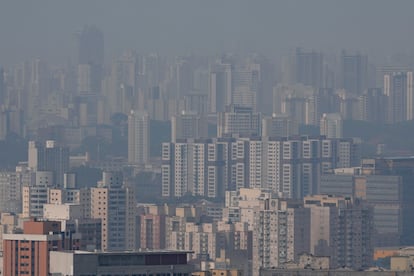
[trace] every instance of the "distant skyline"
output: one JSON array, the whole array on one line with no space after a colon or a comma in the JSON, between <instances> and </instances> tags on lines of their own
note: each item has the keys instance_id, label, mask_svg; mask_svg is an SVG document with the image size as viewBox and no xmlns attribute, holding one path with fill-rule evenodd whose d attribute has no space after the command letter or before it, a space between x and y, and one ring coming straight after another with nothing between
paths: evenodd
<instances>
[{"instance_id":1,"label":"distant skyline","mask_svg":"<svg viewBox=\"0 0 414 276\"><path fill-rule=\"evenodd\" d=\"M6 0L0 3L0 64L5 65L36 57L44 59L52 63L63 63L73 56L75 45L73 34L87 24L95 25L102 30L105 36L105 48L107 61L120 54L125 49L134 49L141 53L157 52L164 55L207 54L216 54L228 51L241 52L257 52L276 57L286 54L296 47L301 47L334 53L339 53L340 49L358 50L375 58L389 56L397 52L412 54L414 41L411 30L413 23L412 13L414 2L407 0L392 1L382 0L353 0L343 1L318 0L306 1L286 0L282 1L268 0L258 1L244 0L210 1L178 0L170 1L152 0L138 1L80 0L62 1L44 0L27 2Z\"/></svg>"}]
</instances>

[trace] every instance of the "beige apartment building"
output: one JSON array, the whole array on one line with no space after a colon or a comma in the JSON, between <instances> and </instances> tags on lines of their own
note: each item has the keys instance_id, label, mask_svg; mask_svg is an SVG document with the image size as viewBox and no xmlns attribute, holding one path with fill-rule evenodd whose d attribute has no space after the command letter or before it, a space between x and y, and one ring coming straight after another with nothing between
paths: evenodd
<instances>
[{"instance_id":1,"label":"beige apartment building","mask_svg":"<svg viewBox=\"0 0 414 276\"><path fill-rule=\"evenodd\" d=\"M91 203L91 217L101 219L102 225L102 250L105 251L122 250L135 249L136 245L136 239L135 196L133 189L124 186L122 175L121 173L113 172L103 172L103 181L97 185L99 186L90 189Z\"/></svg>"}]
</instances>

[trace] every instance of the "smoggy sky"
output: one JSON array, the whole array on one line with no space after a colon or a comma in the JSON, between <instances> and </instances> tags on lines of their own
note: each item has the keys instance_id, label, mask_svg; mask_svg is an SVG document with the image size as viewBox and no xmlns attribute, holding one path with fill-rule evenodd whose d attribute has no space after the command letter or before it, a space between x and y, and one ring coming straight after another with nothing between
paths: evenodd
<instances>
[{"instance_id":1,"label":"smoggy sky","mask_svg":"<svg viewBox=\"0 0 414 276\"><path fill-rule=\"evenodd\" d=\"M64 62L75 52L75 45L73 34L87 24L94 24L104 32L106 56L110 58L127 49L136 49L139 53L158 52L162 54L173 54L202 53L213 54L227 51L260 52L273 56L281 55L298 46L306 48L338 53L340 49L359 50L372 56L390 55L396 52L414 53L414 1L410 0L287 0L283 1L275 0L149 0L142 1L136 0L125 1L119 0L45 0L25 1L3 0L0 3L0 65L18 62L34 57L39 57L54 62Z\"/></svg>"}]
</instances>

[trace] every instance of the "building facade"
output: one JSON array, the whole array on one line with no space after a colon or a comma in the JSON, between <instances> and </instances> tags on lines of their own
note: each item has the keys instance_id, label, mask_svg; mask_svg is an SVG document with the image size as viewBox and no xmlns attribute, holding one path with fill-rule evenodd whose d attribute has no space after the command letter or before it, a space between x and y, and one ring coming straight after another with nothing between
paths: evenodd
<instances>
[{"instance_id":1,"label":"building facade","mask_svg":"<svg viewBox=\"0 0 414 276\"><path fill-rule=\"evenodd\" d=\"M4 250L3 270L5 275L26 275L43 276L49 274L49 266L50 262L49 251L68 250L79 250L80 236L76 234L68 232L62 232L60 226L60 222L52 221L26 221L24 224L23 234L3 234Z\"/></svg>"},{"instance_id":2,"label":"building facade","mask_svg":"<svg viewBox=\"0 0 414 276\"><path fill-rule=\"evenodd\" d=\"M147 113L139 112L135 111L131 111L128 118L128 162L132 163L141 164L146 164L149 160L150 135L149 130L149 118Z\"/></svg>"}]
</instances>

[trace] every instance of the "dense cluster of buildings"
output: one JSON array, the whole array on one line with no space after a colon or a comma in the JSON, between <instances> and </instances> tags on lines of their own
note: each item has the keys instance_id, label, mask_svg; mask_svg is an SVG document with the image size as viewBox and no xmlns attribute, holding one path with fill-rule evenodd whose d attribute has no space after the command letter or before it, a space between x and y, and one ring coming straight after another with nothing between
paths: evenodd
<instances>
[{"instance_id":1,"label":"dense cluster of buildings","mask_svg":"<svg viewBox=\"0 0 414 276\"><path fill-rule=\"evenodd\" d=\"M0 70L0 141L6 143L20 139L28 143L27 158L0 169L0 236L4 275L238 275L332 275L346 271L367 270L374 265L374 248L414 245L414 157L362 157L363 140L356 137L345 137L344 120L359 120L381 124L414 120L413 72L407 67L379 67L374 70L365 55L342 52L337 61L330 61L322 53L298 49L290 55L282 73L271 60L259 55L244 57L229 54L216 58L189 56L170 59L154 54L141 56L130 50L107 66L104 61L104 40L102 32L94 26L88 26L76 35L79 48L76 64L62 68L50 66L38 59ZM393 269L407 271L414 261L408 256L395 256ZM94 181L78 175L79 170L98 172L100 180ZM145 200L148 193L155 201Z\"/></svg>"},{"instance_id":2,"label":"dense cluster of buildings","mask_svg":"<svg viewBox=\"0 0 414 276\"><path fill-rule=\"evenodd\" d=\"M185 251L190 262L200 269L210 267L221 269L234 268L248 275L256 275L261 269L285 268L299 260L304 252L316 257L329 257L328 268L346 267L355 270L369 268L373 263L374 246L393 246L411 244L414 239L412 233L412 192L411 183L414 176L414 158L391 158L361 159L357 143L352 139L302 136L280 137L245 137L220 137L207 139L179 138L163 145L161 172L162 191L159 196L167 199L195 197L200 199L193 203L144 204L137 202L135 194L139 192L122 171L103 171L102 180L87 188L78 182L75 174L70 172L70 150L52 140L41 143L30 141L28 149L28 162L21 162L14 171L3 171L0 176L2 206L2 221L3 255L10 256L10 250L25 251L16 241L45 241L58 239L52 251L73 250L108 252L151 250ZM4 264L16 261L5 257ZM71 238L68 242L59 239ZM41 225L38 231L36 224Z\"/></svg>"},{"instance_id":3,"label":"dense cluster of buildings","mask_svg":"<svg viewBox=\"0 0 414 276\"><path fill-rule=\"evenodd\" d=\"M237 138L189 139L177 140L171 143L164 143L162 150L162 196L181 197L188 193L197 196L203 196L211 198L224 197L224 190L238 190L242 188L257 188L268 189L284 198L301 198L308 194L317 194L321 175L331 169L358 165L359 159L358 144L351 139L328 139L323 136L315 137L259 137Z\"/></svg>"},{"instance_id":4,"label":"dense cluster of buildings","mask_svg":"<svg viewBox=\"0 0 414 276\"><path fill-rule=\"evenodd\" d=\"M298 49L290 55L283 70L270 60L258 55L246 58L228 54L218 58L190 56L171 59L154 54L141 56L129 50L106 67L104 60L104 40L102 32L94 26L86 26L77 36L78 54L74 65L59 69L38 59L2 69L0 75L0 141L14 134L24 137L52 134L54 139L74 147L79 146L85 137L97 135L110 140L110 134L104 125L110 125L116 113L129 115L132 109L136 115L132 118L144 120L170 121L172 117L185 113L207 116L201 120L211 121L215 115L220 123L230 120L234 115L220 113L228 110L228 106L235 105L240 112L245 106L268 116L288 117L291 132L295 133L296 126L305 125L327 125L320 122L321 118L332 118L323 114L334 114L336 122L339 118L381 123L392 123L412 120L414 103L412 86L413 74L409 66L371 66L366 55L342 52L337 61L333 61L319 52ZM218 128L219 137L231 129ZM145 128L146 123L140 124L135 120L135 128ZM131 154L128 161L143 162L133 158ZM255 124L259 124L260 119L254 116ZM142 140L148 144L148 138L143 136ZM247 129L243 133L256 134ZM204 126L198 126L202 135ZM145 159L145 152L140 158Z\"/></svg>"}]
</instances>

